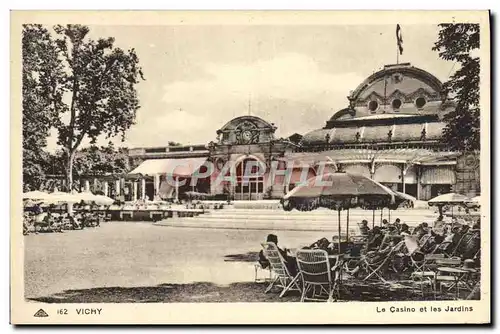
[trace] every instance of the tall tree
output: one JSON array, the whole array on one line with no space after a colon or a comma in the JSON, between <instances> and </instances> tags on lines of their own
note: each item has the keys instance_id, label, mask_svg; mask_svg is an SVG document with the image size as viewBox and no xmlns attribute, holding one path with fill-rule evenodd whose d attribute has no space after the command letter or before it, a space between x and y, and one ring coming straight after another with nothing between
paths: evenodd
<instances>
[{"instance_id":1,"label":"tall tree","mask_svg":"<svg viewBox=\"0 0 500 334\"><path fill-rule=\"evenodd\" d=\"M44 166L46 154L43 150L47 143L45 139L49 136L50 120L55 114L54 107L59 104L61 96L51 91L51 87L57 87L57 77L62 74L62 66L58 60L58 55L55 48L54 42L47 29L39 25L24 25L22 35L22 116L23 138L23 186L25 190L38 189L44 180Z\"/></svg>"},{"instance_id":2,"label":"tall tree","mask_svg":"<svg viewBox=\"0 0 500 334\"><path fill-rule=\"evenodd\" d=\"M57 74L56 80L51 83L44 97L52 102L54 111L52 121L52 125L58 130L58 144L63 148L67 189L72 189L73 181L73 164L76 152L85 138L90 139L91 144L95 144L100 135L110 138L119 135L124 139L125 131L134 123L136 112L140 107L137 95L136 86L141 78L144 79L137 54L133 48L126 51L114 46L114 38L100 38L96 40L88 38L89 27L81 25L71 25L63 26L59 25L54 27L56 34L53 45L57 52L59 65L65 70Z\"/></svg>"},{"instance_id":3,"label":"tall tree","mask_svg":"<svg viewBox=\"0 0 500 334\"><path fill-rule=\"evenodd\" d=\"M449 144L452 149L463 151L470 151L479 150L480 146L480 115L479 102L480 64L479 57L473 56L472 52L480 47L480 29L478 24L440 24L440 30L438 40L432 50L438 51L440 58L451 61L457 62L461 66L450 78L444 85L445 89L456 102L456 106L455 110L446 115L444 119L447 123L443 133L443 141Z\"/></svg>"}]
</instances>

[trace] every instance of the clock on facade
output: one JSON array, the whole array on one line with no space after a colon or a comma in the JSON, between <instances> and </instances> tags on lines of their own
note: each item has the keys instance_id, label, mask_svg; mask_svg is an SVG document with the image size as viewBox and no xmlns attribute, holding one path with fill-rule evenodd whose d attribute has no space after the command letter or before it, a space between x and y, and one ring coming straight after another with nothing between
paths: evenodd
<instances>
[{"instance_id":1,"label":"clock on facade","mask_svg":"<svg viewBox=\"0 0 500 334\"><path fill-rule=\"evenodd\" d=\"M235 131L236 135L237 142L244 145L246 144L250 144L257 143L258 141L259 132L257 126L249 121L245 121L238 125L238 126Z\"/></svg>"},{"instance_id":2,"label":"clock on facade","mask_svg":"<svg viewBox=\"0 0 500 334\"><path fill-rule=\"evenodd\" d=\"M251 131L249 130L247 130L242 133L242 141L245 143L250 143L252 141L253 135Z\"/></svg>"}]
</instances>

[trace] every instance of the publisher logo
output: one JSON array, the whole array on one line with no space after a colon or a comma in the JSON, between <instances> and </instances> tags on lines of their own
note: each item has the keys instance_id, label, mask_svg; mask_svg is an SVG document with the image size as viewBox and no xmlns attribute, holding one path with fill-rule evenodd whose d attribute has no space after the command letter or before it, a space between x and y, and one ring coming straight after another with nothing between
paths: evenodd
<instances>
[{"instance_id":1,"label":"publisher logo","mask_svg":"<svg viewBox=\"0 0 500 334\"><path fill-rule=\"evenodd\" d=\"M42 309L39 309L34 315L34 317L46 317L50 316Z\"/></svg>"}]
</instances>

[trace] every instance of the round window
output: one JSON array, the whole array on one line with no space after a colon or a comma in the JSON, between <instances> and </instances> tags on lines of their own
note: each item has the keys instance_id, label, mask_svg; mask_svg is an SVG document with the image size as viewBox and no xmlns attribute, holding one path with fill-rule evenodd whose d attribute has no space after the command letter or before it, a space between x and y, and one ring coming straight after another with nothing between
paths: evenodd
<instances>
[{"instance_id":1,"label":"round window","mask_svg":"<svg viewBox=\"0 0 500 334\"><path fill-rule=\"evenodd\" d=\"M394 110L398 110L401 106L402 105L402 101L399 99L394 99L392 102L392 107Z\"/></svg>"},{"instance_id":2,"label":"round window","mask_svg":"<svg viewBox=\"0 0 500 334\"><path fill-rule=\"evenodd\" d=\"M373 112L373 111L377 110L378 106L378 102L373 100L368 103L368 109Z\"/></svg>"},{"instance_id":3,"label":"round window","mask_svg":"<svg viewBox=\"0 0 500 334\"><path fill-rule=\"evenodd\" d=\"M415 100L415 105L416 103L417 108L422 108L426 105L426 101L424 97L420 97Z\"/></svg>"}]
</instances>

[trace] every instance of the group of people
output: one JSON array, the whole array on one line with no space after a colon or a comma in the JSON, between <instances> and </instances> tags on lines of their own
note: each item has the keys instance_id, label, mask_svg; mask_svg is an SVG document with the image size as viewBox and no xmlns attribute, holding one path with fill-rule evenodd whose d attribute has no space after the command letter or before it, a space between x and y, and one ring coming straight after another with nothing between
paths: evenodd
<instances>
[{"instance_id":1,"label":"group of people","mask_svg":"<svg viewBox=\"0 0 500 334\"><path fill-rule=\"evenodd\" d=\"M67 213L55 213L51 207L44 209L41 206L37 205L31 209L33 210L25 210L23 217L23 234L26 235L31 233L56 232L61 233L65 230L80 230L87 227L99 227L101 222L106 218L104 214L93 211L79 211L73 214Z\"/></svg>"},{"instance_id":2,"label":"group of people","mask_svg":"<svg viewBox=\"0 0 500 334\"><path fill-rule=\"evenodd\" d=\"M440 218L430 227L428 223L424 222L412 229L398 218L391 224L385 218L380 226L374 226L371 230L366 219L359 224L361 242L357 242L352 239L342 244L340 248L342 253L350 255L350 258L358 258L362 256L369 262L375 263L382 260L392 252L398 244L404 247L398 247L399 265L402 269L411 265L408 256L422 257L430 253L442 253L451 256L457 256L463 259L473 259L479 266L480 246L480 219L472 224L464 224L454 220L446 225ZM277 247L291 275L297 272L297 259L286 249L281 249L278 245L278 237L271 233L267 238L267 242L273 242ZM330 241L326 238L322 238L305 248L310 249L321 249L326 251L330 254L338 253L338 241ZM418 251L410 254L404 242L406 236L415 241ZM262 268L268 268L270 264L266 258L265 252L261 250L259 254L259 262ZM354 276L358 273L362 266L356 264L347 272Z\"/></svg>"}]
</instances>

